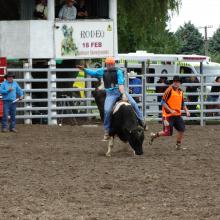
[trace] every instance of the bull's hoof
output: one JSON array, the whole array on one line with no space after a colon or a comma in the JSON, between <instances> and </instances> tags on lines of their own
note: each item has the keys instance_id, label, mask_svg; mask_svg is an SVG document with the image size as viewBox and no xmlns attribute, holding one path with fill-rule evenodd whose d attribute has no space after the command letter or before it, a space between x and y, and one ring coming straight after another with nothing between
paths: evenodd
<instances>
[{"instance_id":1,"label":"bull's hoof","mask_svg":"<svg viewBox=\"0 0 220 220\"><path fill-rule=\"evenodd\" d=\"M136 151L135 156L139 156L143 155L143 152L139 152L137 153Z\"/></svg>"},{"instance_id":2,"label":"bull's hoof","mask_svg":"<svg viewBox=\"0 0 220 220\"><path fill-rule=\"evenodd\" d=\"M110 139L109 133L108 135L106 132L106 135L105 133L102 141L109 141Z\"/></svg>"},{"instance_id":3,"label":"bull's hoof","mask_svg":"<svg viewBox=\"0 0 220 220\"><path fill-rule=\"evenodd\" d=\"M146 124L146 128L145 126L144 131L148 131L149 129L149 128Z\"/></svg>"},{"instance_id":4,"label":"bull's hoof","mask_svg":"<svg viewBox=\"0 0 220 220\"><path fill-rule=\"evenodd\" d=\"M101 141L105 142L110 140L102 139Z\"/></svg>"},{"instance_id":5,"label":"bull's hoof","mask_svg":"<svg viewBox=\"0 0 220 220\"><path fill-rule=\"evenodd\" d=\"M111 153L107 152L106 155L106 157L111 157Z\"/></svg>"}]
</instances>

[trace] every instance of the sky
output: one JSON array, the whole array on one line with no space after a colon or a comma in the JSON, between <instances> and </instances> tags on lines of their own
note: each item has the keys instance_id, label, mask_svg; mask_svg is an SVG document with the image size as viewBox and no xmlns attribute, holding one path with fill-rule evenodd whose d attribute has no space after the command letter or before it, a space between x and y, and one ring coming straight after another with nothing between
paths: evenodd
<instances>
[{"instance_id":1,"label":"sky","mask_svg":"<svg viewBox=\"0 0 220 220\"><path fill-rule=\"evenodd\" d=\"M211 37L216 30L220 25L220 0L182 0L182 4L179 10L179 14L175 13L174 13L172 18L170 22L168 24L169 29L173 32L177 30L179 26L182 26L189 21L196 26L203 35L204 37L204 28L199 28L201 27L208 26L212 26L212 28L207 28L208 37Z\"/></svg>"}]
</instances>

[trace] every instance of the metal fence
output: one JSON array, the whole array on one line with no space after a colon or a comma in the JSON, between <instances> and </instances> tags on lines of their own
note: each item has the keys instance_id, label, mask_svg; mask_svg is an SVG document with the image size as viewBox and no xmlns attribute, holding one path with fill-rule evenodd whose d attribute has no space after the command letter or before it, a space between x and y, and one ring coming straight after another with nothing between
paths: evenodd
<instances>
[{"instance_id":1,"label":"metal fence","mask_svg":"<svg viewBox=\"0 0 220 220\"><path fill-rule=\"evenodd\" d=\"M211 92L211 87L220 87L220 83L214 82L208 82L207 78L215 78L220 75L219 73L211 74L180 74L179 76L184 79L181 88L184 92L184 100L192 116L188 118L184 115L184 111L182 111L184 120L193 121L200 121L201 126L205 125L206 121L213 121L220 120L220 103L219 92ZM156 90L157 86L163 87L167 87L171 84L159 83L147 83L147 77L153 77L159 79L160 77L164 77L164 74L159 74L150 74L138 75L138 77L142 78L142 93L138 95L137 94L133 97L138 97L142 100L139 105L143 111L145 117L148 121L153 120L157 121L161 120L161 110L159 107L161 103L158 98L163 96L163 93L157 93ZM198 79L197 83L188 82L184 82L187 78L191 78L192 76ZM166 77L172 79L175 74L166 74ZM190 92L187 91L190 88L196 91ZM141 85L130 86L128 82L128 87L136 87ZM214 102L212 99L213 96L216 96ZM172 83L172 80L169 81Z\"/></svg>"},{"instance_id":2,"label":"metal fence","mask_svg":"<svg viewBox=\"0 0 220 220\"><path fill-rule=\"evenodd\" d=\"M78 69L36 69L28 68L26 69L8 69L8 72L12 72L16 73L16 80L21 86L25 94L24 99L21 103L18 103L17 112L18 112L17 117L19 119L23 119L26 124L31 124L35 119L39 119L38 122L40 123L55 124L62 123L63 119L66 118L71 119L85 117L96 117L99 115L91 93L95 89L91 87L91 83L98 80L94 78L57 78L55 73L62 72L78 72ZM76 81L80 81L85 82L86 86L85 88L75 88L71 86L66 88L65 83L67 82L72 84ZM85 94L85 97L80 97L80 94L83 90ZM41 73L45 73L47 75L43 78L41 77ZM38 73L38 76L33 77L32 74L34 73Z\"/></svg>"},{"instance_id":3,"label":"metal fence","mask_svg":"<svg viewBox=\"0 0 220 220\"><path fill-rule=\"evenodd\" d=\"M24 90L25 94L24 100L18 104L17 111L18 111L17 118L23 120L25 124L30 124L37 120L37 123L58 124L62 123L65 118L75 121L78 118L99 117L97 107L92 96L92 91L94 90L91 83L98 80L90 77L80 78L58 78L56 73L63 72L78 72L79 70L75 68L71 69L42 68L40 69L27 68L23 69L8 69L8 72L12 72L16 73L16 80ZM185 120L193 120L200 121L201 126L205 125L206 121L213 120L220 120L220 101L208 101L208 97L215 95L219 97L219 93L210 93L210 86L220 86L216 83L206 81L207 77L215 77L220 75L216 73L217 74L202 74L192 75L198 78L199 83L183 83L182 86L183 90L185 91L187 87L197 87L197 92L184 92L187 106L194 106L194 108L190 108L190 112L193 116L189 118L184 117ZM156 93L156 86L166 86L165 84L157 83L148 83L147 81L148 77L153 77L158 78L165 75L159 74L149 74L137 75L141 78L142 84L140 85L129 85L129 78L125 70L126 86L128 88L137 87L141 86L142 90L141 94L132 94L133 97L140 97L139 107L142 109L144 116L148 121L153 120L157 121L161 119L161 110L159 109L160 103L157 97L161 97L164 93ZM65 83L72 83L80 80L86 84L85 88L75 88L71 86L66 86ZM190 101L189 96L195 96L199 99L195 102ZM179 75L185 77L191 77L192 74ZM80 91L85 93L84 97L80 96ZM173 74L166 74L166 76L172 78ZM45 77L41 78L41 73L45 73ZM39 74L33 78L33 73L37 73Z\"/></svg>"}]
</instances>

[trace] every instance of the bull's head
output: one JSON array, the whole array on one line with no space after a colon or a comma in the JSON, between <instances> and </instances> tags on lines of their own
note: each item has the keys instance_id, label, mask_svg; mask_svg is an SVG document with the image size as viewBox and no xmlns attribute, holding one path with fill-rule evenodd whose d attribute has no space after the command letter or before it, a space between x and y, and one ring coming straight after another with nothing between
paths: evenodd
<instances>
[{"instance_id":1,"label":"bull's head","mask_svg":"<svg viewBox=\"0 0 220 220\"><path fill-rule=\"evenodd\" d=\"M143 153L143 147L142 147L144 139L144 132L143 128L142 128L138 126L138 127L130 131L129 132L130 136L129 134L129 140L128 140L130 145L135 152L136 155L142 155Z\"/></svg>"}]
</instances>

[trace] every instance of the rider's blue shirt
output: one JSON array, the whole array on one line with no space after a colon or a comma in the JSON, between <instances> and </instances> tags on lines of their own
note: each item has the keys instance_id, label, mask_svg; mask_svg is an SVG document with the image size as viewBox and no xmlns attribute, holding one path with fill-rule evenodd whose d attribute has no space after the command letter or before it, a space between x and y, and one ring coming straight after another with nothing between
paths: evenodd
<instances>
[{"instance_id":1,"label":"rider's blue shirt","mask_svg":"<svg viewBox=\"0 0 220 220\"><path fill-rule=\"evenodd\" d=\"M102 78L104 74L105 70L105 68L99 68L96 70L94 70L86 68L84 69L85 73L86 73L91 76L97 77L98 78ZM118 82L116 86L117 87L105 89L108 91L116 89L118 89L119 84L120 85L123 85L124 84L124 80L123 71L121 69L117 69L117 78Z\"/></svg>"}]
</instances>

